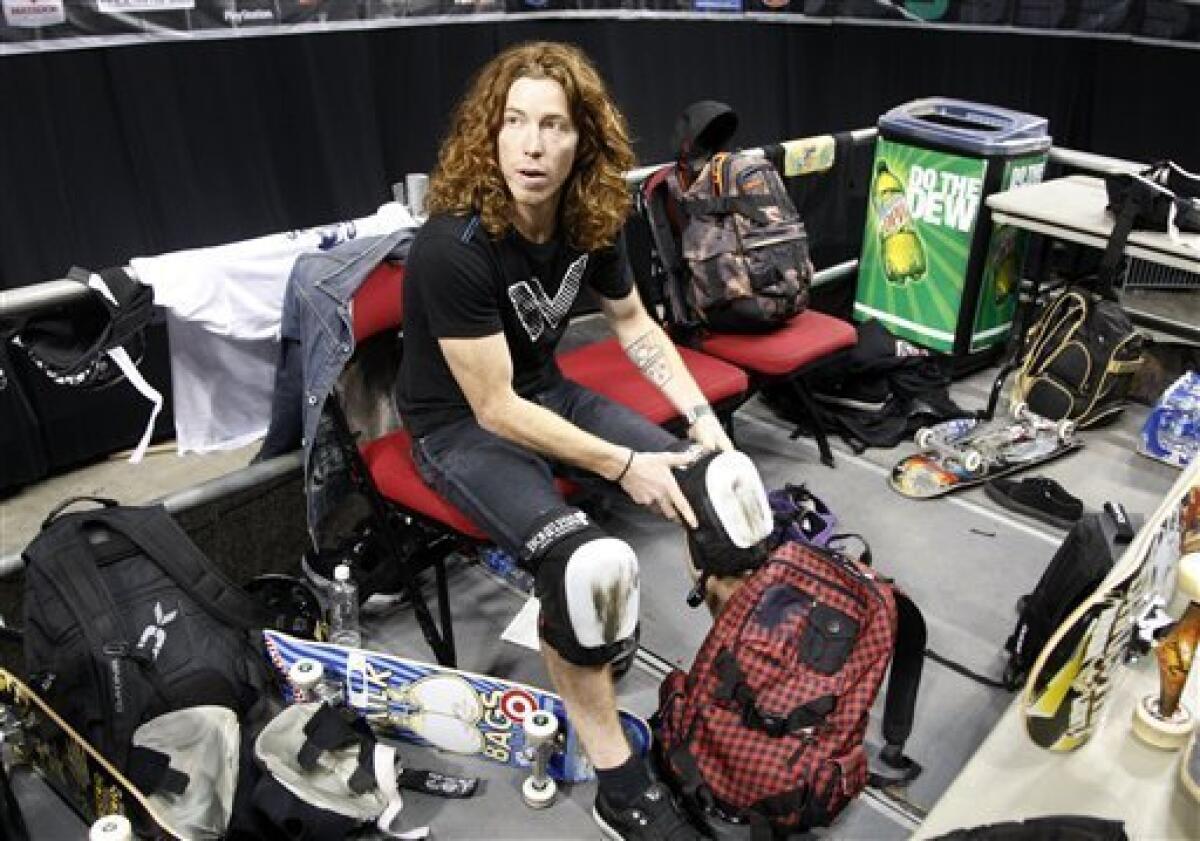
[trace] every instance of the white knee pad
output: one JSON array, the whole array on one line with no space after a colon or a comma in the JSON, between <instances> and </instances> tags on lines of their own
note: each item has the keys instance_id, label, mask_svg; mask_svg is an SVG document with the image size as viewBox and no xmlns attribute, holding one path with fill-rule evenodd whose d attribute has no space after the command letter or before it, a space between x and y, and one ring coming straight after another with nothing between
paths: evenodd
<instances>
[{"instance_id":1,"label":"white knee pad","mask_svg":"<svg viewBox=\"0 0 1200 841\"><path fill-rule=\"evenodd\" d=\"M634 643L640 600L638 563L635 553L625 541L608 536L579 512L562 512L550 518L538 533L552 536L542 541L531 559L537 570L537 592L541 602L539 629L542 637L567 661L579 665L600 665L625 655Z\"/></svg>"},{"instance_id":2,"label":"white knee pad","mask_svg":"<svg viewBox=\"0 0 1200 841\"><path fill-rule=\"evenodd\" d=\"M611 537L600 537L579 545L567 561L563 576L563 587L567 619L577 641L583 648L599 648L631 638L637 623L640 599L638 562L634 551L625 541Z\"/></svg>"}]
</instances>

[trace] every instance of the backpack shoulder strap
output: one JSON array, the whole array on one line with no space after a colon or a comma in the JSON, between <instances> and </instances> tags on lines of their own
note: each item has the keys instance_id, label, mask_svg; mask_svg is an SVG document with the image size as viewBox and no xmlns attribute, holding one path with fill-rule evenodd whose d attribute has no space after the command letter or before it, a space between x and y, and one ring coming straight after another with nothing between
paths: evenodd
<instances>
[{"instance_id":1,"label":"backpack shoulder strap","mask_svg":"<svg viewBox=\"0 0 1200 841\"><path fill-rule=\"evenodd\" d=\"M674 169L674 165L666 165L655 171L643 184L641 190L641 199L652 240L665 272L663 296L668 308L667 319L671 327L686 332L695 330L698 324L688 303L688 280L675 230L672 221L669 207L670 191L668 181Z\"/></svg>"},{"instance_id":2,"label":"backpack shoulder strap","mask_svg":"<svg viewBox=\"0 0 1200 841\"><path fill-rule=\"evenodd\" d=\"M900 772L900 780L888 778L886 784L914 779L920 772L922 767L903 754L904 745L912 730L926 647L926 625L920 610L910 598L898 590L893 590L897 611L897 631L892 663L886 693L882 727L885 745L879 756L884 764Z\"/></svg>"},{"instance_id":3,"label":"backpack shoulder strap","mask_svg":"<svg viewBox=\"0 0 1200 841\"><path fill-rule=\"evenodd\" d=\"M110 743L102 747L123 768L136 723L125 713L124 697L114 678L122 673L125 661L132 651L129 635L108 589L99 576L94 557L85 548L89 539L84 529L85 514L61 516L48 526L26 551L25 556L31 575L45 580L56 593L79 627L96 664L99 687L104 696L105 714L102 719Z\"/></svg>"},{"instance_id":4,"label":"backpack shoulder strap","mask_svg":"<svg viewBox=\"0 0 1200 841\"><path fill-rule=\"evenodd\" d=\"M1143 209L1144 192L1138 190L1136 184L1127 194L1117 214L1113 230L1110 235L1099 267L1098 276L1099 283L1097 291L1104 299L1116 301L1116 295L1114 290L1117 273L1127 240L1139 213Z\"/></svg>"},{"instance_id":5,"label":"backpack shoulder strap","mask_svg":"<svg viewBox=\"0 0 1200 841\"><path fill-rule=\"evenodd\" d=\"M241 630L254 630L263 626L258 604L221 573L193 542L161 505L143 507L119 507L81 515L82 522L99 522L126 538L135 545L202 608L219 621Z\"/></svg>"}]
</instances>

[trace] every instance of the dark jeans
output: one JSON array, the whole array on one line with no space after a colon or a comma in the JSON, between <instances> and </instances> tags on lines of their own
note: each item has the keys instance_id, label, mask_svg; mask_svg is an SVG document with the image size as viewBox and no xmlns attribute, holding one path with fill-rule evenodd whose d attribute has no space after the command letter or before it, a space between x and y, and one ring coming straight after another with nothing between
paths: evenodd
<instances>
[{"instance_id":1,"label":"dark jeans","mask_svg":"<svg viewBox=\"0 0 1200 841\"><path fill-rule=\"evenodd\" d=\"M447 425L413 442L414 461L427 483L474 521L501 547L519 557L526 540L548 513L568 507L554 483L555 474L586 481L598 479L595 475L572 470L482 429L473 417ZM679 439L628 408L572 382L565 380L536 396L533 400L584 430L613 443L641 452L679 450L683 444Z\"/></svg>"}]
</instances>

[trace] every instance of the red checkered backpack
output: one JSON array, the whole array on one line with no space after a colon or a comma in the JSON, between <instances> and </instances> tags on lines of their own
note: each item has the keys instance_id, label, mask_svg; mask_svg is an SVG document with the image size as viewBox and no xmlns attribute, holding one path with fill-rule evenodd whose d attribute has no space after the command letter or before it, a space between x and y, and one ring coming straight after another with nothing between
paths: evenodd
<instances>
[{"instance_id":1,"label":"red checkered backpack","mask_svg":"<svg viewBox=\"0 0 1200 841\"><path fill-rule=\"evenodd\" d=\"M695 819L715 829L721 822L750 824L755 839L777 837L829 824L868 783L870 776L864 742L870 710L892 661L883 725L885 745L879 759L896 772L870 781L883 786L913 779L921 768L902 754L911 727L925 644L925 624L917 607L888 580L843 555L788 540L730 598L701 647L688 674L675 669L660 687L660 707L654 719L659 763L667 779Z\"/></svg>"}]
</instances>

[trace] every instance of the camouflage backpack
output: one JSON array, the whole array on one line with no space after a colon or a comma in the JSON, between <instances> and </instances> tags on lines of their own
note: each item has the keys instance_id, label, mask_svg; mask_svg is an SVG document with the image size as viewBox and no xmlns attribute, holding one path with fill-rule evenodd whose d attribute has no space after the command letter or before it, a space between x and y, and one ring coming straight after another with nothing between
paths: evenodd
<instances>
[{"instance_id":1,"label":"camouflage backpack","mask_svg":"<svg viewBox=\"0 0 1200 841\"><path fill-rule=\"evenodd\" d=\"M718 152L707 161L693 182L687 183L687 168L673 165L653 174L643 189L654 243L688 321L720 331L748 333L769 332L806 308L812 272L805 228L775 167L764 158L745 154Z\"/></svg>"}]
</instances>

